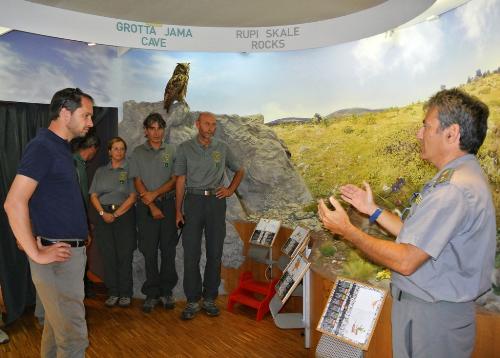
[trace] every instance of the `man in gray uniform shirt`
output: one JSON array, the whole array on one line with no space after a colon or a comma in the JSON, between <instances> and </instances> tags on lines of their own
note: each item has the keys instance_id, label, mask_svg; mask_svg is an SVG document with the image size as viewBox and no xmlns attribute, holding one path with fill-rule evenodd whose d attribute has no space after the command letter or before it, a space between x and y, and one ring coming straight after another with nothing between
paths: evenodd
<instances>
[{"instance_id":1,"label":"man in gray uniform shirt","mask_svg":"<svg viewBox=\"0 0 500 358\"><path fill-rule=\"evenodd\" d=\"M399 217L377 207L373 200L371 189L365 182L365 191L351 184L341 188L342 198L397 237L395 242L377 239L366 234L352 225L342 206L333 197L329 198L336 211L330 211L322 200L319 204L319 216L327 229L342 236L361 250L374 261L392 269L392 332L394 357L470 357L474 346L475 332L475 313L474 300L490 289L496 242L495 211L488 182L475 156L486 137L489 110L485 104L457 89L438 91L426 105L426 115L417 137L421 143L421 157L435 166L439 170L433 179L425 184L420 193L414 194L408 216L403 222Z\"/></svg>"},{"instance_id":2,"label":"man in gray uniform shirt","mask_svg":"<svg viewBox=\"0 0 500 358\"><path fill-rule=\"evenodd\" d=\"M129 174L134 180L134 184L141 200L137 205L138 247L145 258L146 274L146 280L143 285L142 292L147 296L143 306L143 311L149 313L157 303L159 298L163 306L168 309L174 309L174 301L172 295L172 291L178 280L175 264L176 247L178 242L177 231L175 221L175 178L173 174L173 167L175 150L173 146L164 142L165 129L166 123L159 113L150 113L143 122L144 130L147 142L135 148L130 159L130 170ZM161 266L158 272L158 246L161 252Z\"/></svg>"},{"instance_id":3,"label":"man in gray uniform shirt","mask_svg":"<svg viewBox=\"0 0 500 358\"><path fill-rule=\"evenodd\" d=\"M184 290L187 300L187 307L183 310L181 318L185 320L192 319L202 307L209 316L216 316L220 314L215 302L218 292L220 281L221 259L226 230L225 222L226 202L225 198L231 196L239 185L244 175L244 171L227 144L214 138L216 127L216 120L213 114L206 112L201 112L195 123L198 130L197 136L180 144L177 153L175 165L175 173L177 177L176 190L176 222L179 227L185 224L182 241L184 250ZM203 284L201 278L199 266L201 251L201 240L203 230L205 234L206 254L206 263ZM224 175L226 166L235 173L229 187L224 187ZM199 302L202 296L204 300L200 308Z\"/></svg>"}]
</instances>

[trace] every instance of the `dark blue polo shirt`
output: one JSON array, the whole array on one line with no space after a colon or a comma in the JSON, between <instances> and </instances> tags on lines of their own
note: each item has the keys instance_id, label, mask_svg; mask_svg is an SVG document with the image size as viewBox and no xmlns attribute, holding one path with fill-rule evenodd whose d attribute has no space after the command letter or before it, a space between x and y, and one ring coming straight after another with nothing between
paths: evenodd
<instances>
[{"instance_id":1,"label":"dark blue polo shirt","mask_svg":"<svg viewBox=\"0 0 500 358\"><path fill-rule=\"evenodd\" d=\"M88 228L86 214L69 143L48 129L42 128L34 139L28 143L18 169L18 174L29 177L37 181L38 185L29 202L30 216L34 234L50 238L61 239L87 239Z\"/></svg>"}]
</instances>

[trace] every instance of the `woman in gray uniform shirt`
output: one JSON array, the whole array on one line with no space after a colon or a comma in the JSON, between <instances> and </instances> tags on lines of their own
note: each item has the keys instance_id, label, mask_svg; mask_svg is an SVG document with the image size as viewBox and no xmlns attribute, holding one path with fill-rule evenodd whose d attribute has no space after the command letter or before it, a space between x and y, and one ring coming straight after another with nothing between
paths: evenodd
<instances>
[{"instance_id":1,"label":"woman in gray uniform shirt","mask_svg":"<svg viewBox=\"0 0 500 358\"><path fill-rule=\"evenodd\" d=\"M125 141L119 137L114 137L108 143L110 161L107 165L100 167L96 172L89 190L91 203L100 215L100 219L95 228L95 239L104 261L104 282L108 289L108 298L105 302L106 306L111 307L117 304L122 307L130 306L133 288L132 283L132 264L133 252L136 247L136 235L135 216L133 207L136 200L136 193L132 181L128 175L128 166L125 156L127 147Z\"/></svg>"}]
</instances>

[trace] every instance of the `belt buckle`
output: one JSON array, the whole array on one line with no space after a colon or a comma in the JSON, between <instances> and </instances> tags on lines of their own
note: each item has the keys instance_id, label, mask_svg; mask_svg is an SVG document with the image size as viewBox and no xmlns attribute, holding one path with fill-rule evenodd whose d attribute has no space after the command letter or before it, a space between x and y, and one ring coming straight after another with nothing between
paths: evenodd
<instances>
[{"instance_id":1,"label":"belt buckle","mask_svg":"<svg viewBox=\"0 0 500 358\"><path fill-rule=\"evenodd\" d=\"M205 195L203 196L207 196L211 195L211 191L209 190L204 190L203 194Z\"/></svg>"},{"instance_id":2,"label":"belt buckle","mask_svg":"<svg viewBox=\"0 0 500 358\"><path fill-rule=\"evenodd\" d=\"M111 205L110 206L111 210L114 211L118 208L117 205L113 204Z\"/></svg>"},{"instance_id":3,"label":"belt buckle","mask_svg":"<svg viewBox=\"0 0 500 358\"><path fill-rule=\"evenodd\" d=\"M71 247L75 247L77 248L85 246L87 242L87 240L77 240L70 242L67 241L65 242L71 245Z\"/></svg>"}]
</instances>

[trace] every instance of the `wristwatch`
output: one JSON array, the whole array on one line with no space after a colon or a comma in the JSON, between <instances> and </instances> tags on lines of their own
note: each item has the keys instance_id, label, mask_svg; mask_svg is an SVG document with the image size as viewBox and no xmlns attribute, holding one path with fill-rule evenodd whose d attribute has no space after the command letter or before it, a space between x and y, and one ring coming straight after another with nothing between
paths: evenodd
<instances>
[{"instance_id":1,"label":"wristwatch","mask_svg":"<svg viewBox=\"0 0 500 358\"><path fill-rule=\"evenodd\" d=\"M102 210L98 212L100 216L103 216L104 212L103 210Z\"/></svg>"}]
</instances>

